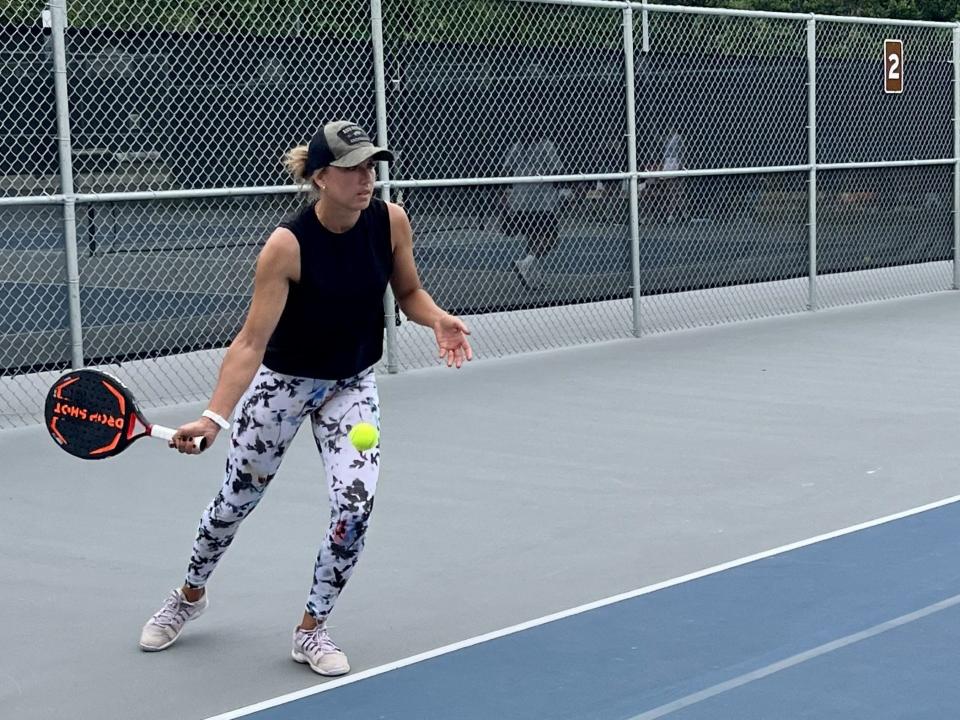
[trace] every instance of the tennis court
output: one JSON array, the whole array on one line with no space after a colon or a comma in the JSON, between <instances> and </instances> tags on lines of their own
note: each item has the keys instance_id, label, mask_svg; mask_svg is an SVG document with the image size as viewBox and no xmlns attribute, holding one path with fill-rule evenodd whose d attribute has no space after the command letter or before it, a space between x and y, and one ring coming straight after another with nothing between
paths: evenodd
<instances>
[{"instance_id":1,"label":"tennis court","mask_svg":"<svg viewBox=\"0 0 960 720\"><path fill-rule=\"evenodd\" d=\"M214 292L184 274L161 267L148 284L161 285L155 289L148 288L142 278L123 287L82 284L79 289L79 305L85 336L85 354L90 361L117 362L133 358L160 357L190 350L225 346L239 328L249 304L249 295L243 288L222 288ZM67 367L70 361L68 296L66 285L61 283L0 282L0 304L5 310L0 316L0 373L7 376ZM164 289L163 284L194 289ZM117 282L117 273L110 273L107 281Z\"/></svg>"},{"instance_id":2,"label":"tennis court","mask_svg":"<svg viewBox=\"0 0 960 720\"><path fill-rule=\"evenodd\" d=\"M960 299L947 293L475 363L460 373L437 368L381 377L384 431L381 483L365 556L337 608L330 631L350 654L354 674L327 683L289 658L289 635L300 613L324 516L325 489L310 434L301 431L263 504L247 522L210 585L211 608L165 653L146 655L137 649L138 629L168 588L179 581L200 512L221 481L224 447L187 459L146 443L109 462L84 463L56 450L40 426L0 432L5 468L0 524L15 550L0 558L0 573L16 582L0 599L6 623L0 669L0 706L17 718L82 717L209 718L247 708L262 717L511 718L779 717L940 718L957 701L948 678L960 581L956 568L956 404L949 389L960 381L960 343L948 329ZM194 415L200 406L185 405L156 412L156 420L170 425ZM850 533L848 528L944 501L944 505Z\"/></svg>"},{"instance_id":3,"label":"tennis court","mask_svg":"<svg viewBox=\"0 0 960 720\"><path fill-rule=\"evenodd\" d=\"M752 0L734 10L605 0L334 0L326 2L27 0L5 6L0 24L0 279L0 720L237 720L654 720L949 720L960 706L954 659L960 639L960 486L958 482L960 253L960 35L956 23L774 12ZM58 412L112 428L108 453L136 428L125 408L141 404L150 422L174 428L202 413L250 303L257 255L278 221L303 207L305 188L293 185L284 158L318 168L337 142L316 132L343 118L342 137L389 148L395 161L376 165L376 195L403 205L414 230L414 263L431 298L470 325L476 361L457 372L437 365L437 338L384 298L383 358L376 364L382 429L376 496L363 555L325 627L350 658L350 674L330 680L291 660L291 635L300 621L330 517L331 490L310 432L301 427L257 511L244 522L208 584L209 610L164 652L141 652L141 627L186 573L201 513L222 486L228 439L191 458L148 438L112 458L86 462L58 449L42 421L47 390L68 367L111 371L133 392L114 415L64 403ZM350 350L320 340L326 313L354 313L343 301L287 315L304 319L283 352ZM337 252L314 268L362 290L366 258L354 245L327 244ZM319 201L348 225L349 214L330 184ZM333 589L339 590L350 552L334 545ZM248 465L275 442L258 436L246 445ZM927 6L889 8L930 18L955 12ZM284 429L279 394L270 422Z\"/></svg>"},{"instance_id":4,"label":"tennis court","mask_svg":"<svg viewBox=\"0 0 960 720\"><path fill-rule=\"evenodd\" d=\"M79 291L81 312L85 324L92 327L106 325L149 322L206 315L215 312L243 312L249 303L249 297L245 295L227 295L219 293L169 291L126 288L81 286ZM0 317L0 334L28 332L46 332L68 328L67 295L65 285L51 285L7 282L0 284L0 293L4 298L4 303L30 310L18 316L5 314Z\"/></svg>"},{"instance_id":5,"label":"tennis court","mask_svg":"<svg viewBox=\"0 0 960 720\"><path fill-rule=\"evenodd\" d=\"M638 595L571 614L403 665L374 670L365 677L330 683L315 693L298 693L217 717L221 720L239 717L286 720L322 717L403 719L452 717L481 720L492 717L621 720L748 718L860 718L949 717L960 701L953 675L960 617L960 576L955 560L960 547L956 529L960 516L959 497L920 511L803 544L643 590Z\"/></svg>"},{"instance_id":6,"label":"tennis court","mask_svg":"<svg viewBox=\"0 0 960 720\"><path fill-rule=\"evenodd\" d=\"M89 355L102 360L226 346L248 307L256 254L273 226L293 208L291 198L268 198L248 207L238 202L201 203L188 212L175 206L147 209L138 204L90 206L81 228L81 319L97 349ZM471 315L631 298L633 284L629 233L621 212L607 208L601 218L588 219L589 212L568 207L556 245L543 262L543 282L535 289L522 285L513 263L525 253L522 239L506 237L498 230L496 216L464 217L447 208L410 212L416 235L415 256L421 278L439 304L455 314ZM641 225L638 249L640 294L647 297L774 282L806 277L809 246L800 217L774 225L753 213L697 218L675 226L653 221ZM5 369L55 366L69 356L62 333L70 326L62 256L51 248L16 249L15 244L4 251L7 268L0 266L0 308L23 308L25 312L4 312L0 320L0 336L12 336L0 362ZM905 269L905 274L919 273L951 256L949 214L942 209L921 218L903 207L833 226L825 223L819 240L819 271L824 278L842 273ZM89 215L115 215L114 227L91 228ZM61 241L57 236L40 234L41 244ZM244 224L230 213L234 204L241 209ZM19 351L21 335L30 334L30 341ZM167 323L160 331L149 324Z\"/></svg>"}]
</instances>

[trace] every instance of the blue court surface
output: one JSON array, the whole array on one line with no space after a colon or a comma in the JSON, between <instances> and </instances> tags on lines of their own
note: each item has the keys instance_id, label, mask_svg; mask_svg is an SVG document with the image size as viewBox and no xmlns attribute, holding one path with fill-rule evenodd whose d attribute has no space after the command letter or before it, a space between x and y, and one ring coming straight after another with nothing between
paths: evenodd
<instances>
[{"instance_id":1,"label":"blue court surface","mask_svg":"<svg viewBox=\"0 0 960 720\"><path fill-rule=\"evenodd\" d=\"M687 720L801 718L888 719L957 717L960 707L957 661L960 646L960 505L955 498L773 551L474 640L222 715L217 720L239 717L273 720L328 718L339 720L511 719L646 720L663 717ZM608 540L599 523L594 531L599 553Z\"/></svg>"},{"instance_id":2,"label":"blue court surface","mask_svg":"<svg viewBox=\"0 0 960 720\"><path fill-rule=\"evenodd\" d=\"M102 287L80 286L81 316L86 327L127 323L149 322L221 313L245 311L250 299L247 295ZM24 308L20 314L5 313L0 319L0 335L17 333L60 330L69 328L67 287L60 285L9 282L0 282L0 306Z\"/></svg>"}]
</instances>

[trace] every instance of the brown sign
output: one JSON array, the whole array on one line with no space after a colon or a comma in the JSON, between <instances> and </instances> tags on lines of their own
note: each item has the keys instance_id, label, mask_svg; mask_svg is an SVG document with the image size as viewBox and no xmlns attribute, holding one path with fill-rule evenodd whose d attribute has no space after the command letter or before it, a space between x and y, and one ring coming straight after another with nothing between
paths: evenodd
<instances>
[{"instance_id":1,"label":"brown sign","mask_svg":"<svg viewBox=\"0 0 960 720\"><path fill-rule=\"evenodd\" d=\"M904 64L903 44L901 40L887 39L884 43L884 93L903 93L903 84Z\"/></svg>"}]
</instances>

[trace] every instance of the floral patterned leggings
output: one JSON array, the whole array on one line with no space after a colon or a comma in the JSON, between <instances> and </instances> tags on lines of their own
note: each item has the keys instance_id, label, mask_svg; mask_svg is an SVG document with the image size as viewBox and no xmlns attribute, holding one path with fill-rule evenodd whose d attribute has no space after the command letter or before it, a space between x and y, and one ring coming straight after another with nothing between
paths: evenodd
<instances>
[{"instance_id":1,"label":"floral patterned leggings","mask_svg":"<svg viewBox=\"0 0 960 720\"><path fill-rule=\"evenodd\" d=\"M379 475L379 445L362 453L354 448L347 437L350 427L364 420L379 428L379 407L376 380L372 367L352 378L331 381L277 374L262 365L240 402L233 426L223 485L202 516L186 576L186 585L195 588L203 587L234 538L242 520L254 510L279 467L285 453L304 419L309 415L316 443L324 461L330 499L331 521L316 561L314 580L305 609L321 623L327 618L360 557Z\"/></svg>"}]
</instances>

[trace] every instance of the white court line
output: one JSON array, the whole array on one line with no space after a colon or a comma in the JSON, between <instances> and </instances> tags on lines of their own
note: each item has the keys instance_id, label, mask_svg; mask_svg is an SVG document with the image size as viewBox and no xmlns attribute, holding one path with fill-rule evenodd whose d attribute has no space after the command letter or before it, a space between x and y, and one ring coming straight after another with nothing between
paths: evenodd
<instances>
[{"instance_id":1,"label":"white court line","mask_svg":"<svg viewBox=\"0 0 960 720\"><path fill-rule=\"evenodd\" d=\"M436 657L562 619L671 587L794 550L938 508L960 501L960 494L942 500L786 545L708 568L632 591L624 593L471 638L340 678L211 717L205 720L232 720L263 710L333 689Z\"/></svg>"},{"instance_id":2,"label":"white court line","mask_svg":"<svg viewBox=\"0 0 960 720\"><path fill-rule=\"evenodd\" d=\"M918 610L853 634L840 638L737 677L699 691L630 718L627 720L654 720L752 682L818 657L915 621L954 606L960 604L960 594L951 597Z\"/></svg>"}]
</instances>

